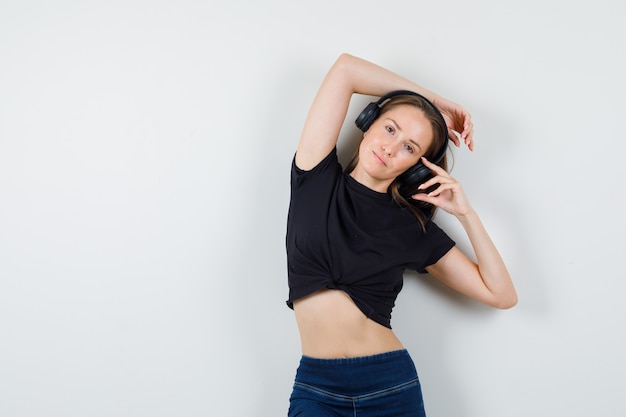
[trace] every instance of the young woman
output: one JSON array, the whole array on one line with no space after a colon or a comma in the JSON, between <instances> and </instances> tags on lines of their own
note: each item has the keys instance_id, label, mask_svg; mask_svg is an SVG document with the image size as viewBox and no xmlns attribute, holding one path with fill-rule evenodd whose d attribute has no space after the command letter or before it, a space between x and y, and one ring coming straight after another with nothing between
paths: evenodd
<instances>
[{"instance_id":1,"label":"young woman","mask_svg":"<svg viewBox=\"0 0 626 417\"><path fill-rule=\"evenodd\" d=\"M459 183L446 172L445 150L449 139L458 147L463 143L473 150L473 127L469 113L462 107L386 69L354 56L342 54L327 73L309 111L292 165L291 194L286 240L288 260L289 296L288 305L294 310L301 338L302 356L290 401L289 416L425 416L419 380L411 358L391 329L391 311L402 284L402 273L407 268L430 274L461 293L494 307L509 308L517 303L517 295L504 263ZM369 105L356 121L364 134L355 158L345 171L339 165L335 147L352 97L355 93L381 97L380 101ZM460 251L446 234L431 221L437 207L457 217L469 237L477 263ZM419 171L417 180L411 175Z\"/></svg>"}]
</instances>

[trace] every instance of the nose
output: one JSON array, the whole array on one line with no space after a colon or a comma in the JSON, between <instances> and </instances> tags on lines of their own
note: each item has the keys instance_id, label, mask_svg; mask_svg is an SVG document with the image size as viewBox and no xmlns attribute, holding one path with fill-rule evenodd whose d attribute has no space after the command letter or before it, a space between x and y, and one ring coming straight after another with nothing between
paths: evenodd
<instances>
[{"instance_id":1,"label":"nose","mask_svg":"<svg viewBox=\"0 0 626 417\"><path fill-rule=\"evenodd\" d=\"M381 146L383 152L389 156L391 156L392 155L393 149L392 145L388 143L386 143Z\"/></svg>"}]
</instances>

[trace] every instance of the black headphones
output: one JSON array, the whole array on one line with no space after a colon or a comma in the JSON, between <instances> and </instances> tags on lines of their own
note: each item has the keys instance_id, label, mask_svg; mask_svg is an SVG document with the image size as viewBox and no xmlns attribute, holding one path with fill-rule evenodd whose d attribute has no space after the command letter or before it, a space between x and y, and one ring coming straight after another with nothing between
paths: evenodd
<instances>
[{"instance_id":1,"label":"black headphones","mask_svg":"<svg viewBox=\"0 0 626 417\"><path fill-rule=\"evenodd\" d=\"M356 126L365 133L380 114L382 104L393 97L401 95L410 95L419 97L425 101L431 107L441 120L439 120L446 130L445 135L448 137L446 124L442 114L426 97L412 91L404 90L395 90L381 97L378 101L370 103L366 107L359 115L355 121ZM418 187L429 179L433 177L431 170L420 162L419 162L408 169L397 177L400 182L399 193L408 200L412 201L411 196L418 193L427 193L437 188L439 184L435 184L427 189L422 190L418 190ZM443 160L447 150L447 140L431 162L438 164Z\"/></svg>"}]
</instances>

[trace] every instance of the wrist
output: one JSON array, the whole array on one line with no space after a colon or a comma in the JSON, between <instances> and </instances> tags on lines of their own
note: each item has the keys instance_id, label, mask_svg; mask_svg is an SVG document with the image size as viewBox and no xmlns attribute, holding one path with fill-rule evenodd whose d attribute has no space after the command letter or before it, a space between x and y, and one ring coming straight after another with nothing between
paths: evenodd
<instances>
[{"instance_id":1,"label":"wrist","mask_svg":"<svg viewBox=\"0 0 626 417\"><path fill-rule=\"evenodd\" d=\"M473 220L477 220L479 219L478 214L472 209L474 208L470 208L463 212L457 213L456 212L456 216L459 221L463 223L467 223L472 221Z\"/></svg>"},{"instance_id":2,"label":"wrist","mask_svg":"<svg viewBox=\"0 0 626 417\"><path fill-rule=\"evenodd\" d=\"M437 94L433 92L428 90L424 96L428 98L435 106L439 108L439 101L442 100L442 97Z\"/></svg>"}]
</instances>

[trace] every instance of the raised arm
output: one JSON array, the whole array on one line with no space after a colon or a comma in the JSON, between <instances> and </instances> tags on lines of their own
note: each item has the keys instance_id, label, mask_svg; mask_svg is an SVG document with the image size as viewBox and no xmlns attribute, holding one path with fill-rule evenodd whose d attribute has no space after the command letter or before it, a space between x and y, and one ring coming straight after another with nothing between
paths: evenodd
<instances>
[{"instance_id":1,"label":"raised arm","mask_svg":"<svg viewBox=\"0 0 626 417\"><path fill-rule=\"evenodd\" d=\"M472 150L472 125L469 113L460 106L389 70L357 57L347 54L342 54L328 71L315 97L306 119L296 154L296 166L307 171L317 165L332 149L336 145L340 131L347 113L351 97L355 93L374 96L381 96L391 91L404 89L416 92L430 99L443 113L449 128L461 132L462 139ZM451 138L458 146L459 143L455 136L451 134Z\"/></svg>"},{"instance_id":2,"label":"raised arm","mask_svg":"<svg viewBox=\"0 0 626 417\"><path fill-rule=\"evenodd\" d=\"M414 199L431 203L456 216L466 232L476 256L477 262L471 260L457 248L453 248L436 263L426 269L429 273L456 290L470 297L489 305L499 308L511 308L517 303L517 294L513 283L504 262L477 214L469 203L460 184L440 167L423 159L423 163L431 169L435 177L425 183L420 187L425 189L436 183L441 184L436 190L428 194L416 194Z\"/></svg>"}]
</instances>

